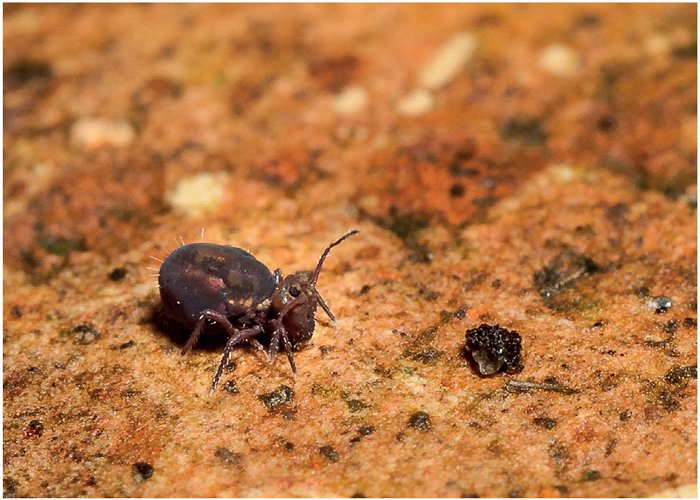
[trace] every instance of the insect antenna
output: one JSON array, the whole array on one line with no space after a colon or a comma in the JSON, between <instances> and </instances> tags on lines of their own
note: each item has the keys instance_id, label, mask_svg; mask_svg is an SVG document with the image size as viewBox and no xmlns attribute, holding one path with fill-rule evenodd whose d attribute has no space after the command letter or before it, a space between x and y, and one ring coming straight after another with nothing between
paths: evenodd
<instances>
[{"instance_id":1,"label":"insect antenna","mask_svg":"<svg viewBox=\"0 0 700 500\"><path fill-rule=\"evenodd\" d=\"M336 318L324 300L318 292L315 287L323 263L330 252L331 249L336 246L349 237L360 232L357 230L352 230L328 246L321 256L310 282L310 286L311 286L320 306L332 321L336 323Z\"/></svg>"},{"instance_id":2,"label":"insect antenna","mask_svg":"<svg viewBox=\"0 0 700 500\"><path fill-rule=\"evenodd\" d=\"M331 249L350 237L360 232L356 229L347 233L334 242L329 245L324 251L319 260L311 280L310 281L310 285L315 286L323 264Z\"/></svg>"}]
</instances>

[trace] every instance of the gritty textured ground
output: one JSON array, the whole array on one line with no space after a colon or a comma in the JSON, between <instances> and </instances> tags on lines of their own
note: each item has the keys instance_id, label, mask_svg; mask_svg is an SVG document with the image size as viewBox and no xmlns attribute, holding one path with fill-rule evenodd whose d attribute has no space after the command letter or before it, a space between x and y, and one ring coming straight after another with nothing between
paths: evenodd
<instances>
[{"instance_id":1,"label":"gritty textured ground","mask_svg":"<svg viewBox=\"0 0 700 500\"><path fill-rule=\"evenodd\" d=\"M695 495L696 489L696 17L694 4L581 6L417 5L6 5L4 11L4 496L579 496ZM238 348L215 396L206 395L223 345L211 338L185 358L178 353L188 334L161 319L155 272L177 240L199 241L202 226L207 241L245 247L266 264L289 272L312 267L326 244L353 227L362 232L333 251L318 286L339 319L335 327L320 315L312 345L295 356L300 369L295 378L282 357L271 367L253 349ZM462 352L467 328L495 323L522 335L523 372L480 378Z\"/></svg>"}]
</instances>

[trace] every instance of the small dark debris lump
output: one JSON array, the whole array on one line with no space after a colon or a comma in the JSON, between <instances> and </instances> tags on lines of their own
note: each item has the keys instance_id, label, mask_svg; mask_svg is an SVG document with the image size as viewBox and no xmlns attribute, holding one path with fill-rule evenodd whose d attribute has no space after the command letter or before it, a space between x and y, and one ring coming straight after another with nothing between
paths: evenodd
<instances>
[{"instance_id":1,"label":"small dark debris lump","mask_svg":"<svg viewBox=\"0 0 700 500\"><path fill-rule=\"evenodd\" d=\"M491 375L504 370L509 373L516 373L522 370L521 357L521 336L515 331L511 331L496 325L481 324L476 328L466 330L466 343L465 350L474 361L481 375Z\"/></svg>"}]
</instances>

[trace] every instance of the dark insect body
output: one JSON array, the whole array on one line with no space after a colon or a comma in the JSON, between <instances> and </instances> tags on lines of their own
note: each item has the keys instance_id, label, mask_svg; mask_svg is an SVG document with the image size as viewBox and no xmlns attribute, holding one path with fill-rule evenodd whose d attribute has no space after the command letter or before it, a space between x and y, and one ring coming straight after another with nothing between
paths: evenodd
<instances>
[{"instance_id":1,"label":"dark insect body","mask_svg":"<svg viewBox=\"0 0 700 500\"><path fill-rule=\"evenodd\" d=\"M300 271L285 277L279 269L272 272L251 254L239 248L209 243L197 243L181 246L166 257L159 271L159 286L164 314L174 320L194 330L182 350L182 354L188 353L195 345L207 325L215 323L221 326L229 336L210 391L215 390L234 346L244 342L252 344L261 350L266 350L257 338L266 334L270 339L267 354L271 361L280 350L284 349L292 369L296 373L293 351L311 339L314 331L316 309L319 304L331 320L336 321L334 316L316 289L316 284L324 261L331 249L359 231L352 230L328 246L321 256L314 272Z\"/></svg>"}]
</instances>

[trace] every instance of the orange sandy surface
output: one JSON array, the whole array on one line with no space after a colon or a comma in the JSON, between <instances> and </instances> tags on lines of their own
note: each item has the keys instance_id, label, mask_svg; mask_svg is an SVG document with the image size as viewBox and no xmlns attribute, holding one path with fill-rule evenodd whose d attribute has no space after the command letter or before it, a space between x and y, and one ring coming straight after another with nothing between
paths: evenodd
<instances>
[{"instance_id":1,"label":"orange sandy surface","mask_svg":"<svg viewBox=\"0 0 700 500\"><path fill-rule=\"evenodd\" d=\"M694 5L81 5L6 5L4 11L4 479L4 496L632 496L696 494L696 279L696 17ZM188 357L178 353L188 333L162 320L156 278L159 262L183 240L199 241L202 227L207 241L246 248L269 267L291 272L312 267L326 244L353 227L362 232L332 251L318 285L339 320L335 326L320 314L312 344L295 355L300 372L294 377L282 356L272 366L253 348L238 348L215 396L206 395L222 349L222 339L208 338ZM465 331L485 322L520 332L524 371L481 378L463 354ZM275 406L264 397L285 385L294 397Z\"/></svg>"}]
</instances>

